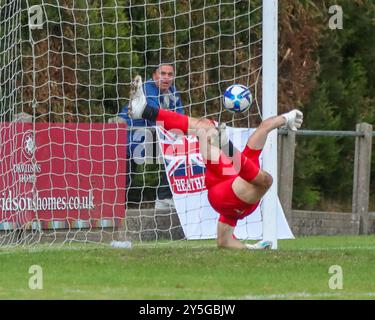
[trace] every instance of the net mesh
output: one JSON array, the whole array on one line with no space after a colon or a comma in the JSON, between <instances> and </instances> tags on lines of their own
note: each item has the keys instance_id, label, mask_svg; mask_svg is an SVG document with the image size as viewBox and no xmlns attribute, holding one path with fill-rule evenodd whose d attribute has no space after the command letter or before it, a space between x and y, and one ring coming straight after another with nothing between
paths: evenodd
<instances>
[{"instance_id":1,"label":"net mesh","mask_svg":"<svg viewBox=\"0 0 375 320\"><path fill-rule=\"evenodd\" d=\"M172 210L155 210L155 201L167 194L171 195L154 127L129 125L122 113L128 102L129 86L133 77L139 73L146 81L161 63L169 62L175 69L174 85L180 94L184 113L190 116L211 118L234 127L254 127L261 118L262 8L260 0L243 1L207 0L202 1L104 0L75 1L71 0L9 0L0 2L0 108L1 169L0 197L0 245L43 242L102 241L110 239L184 239L186 235L181 225L181 218ZM234 114L223 111L221 99L224 90L235 82L248 86L253 94L254 102L250 110L242 114ZM132 158L131 141L140 141L146 152ZM202 219L197 238L205 224ZM190 215L189 209L184 209L183 215Z\"/></svg>"}]
</instances>

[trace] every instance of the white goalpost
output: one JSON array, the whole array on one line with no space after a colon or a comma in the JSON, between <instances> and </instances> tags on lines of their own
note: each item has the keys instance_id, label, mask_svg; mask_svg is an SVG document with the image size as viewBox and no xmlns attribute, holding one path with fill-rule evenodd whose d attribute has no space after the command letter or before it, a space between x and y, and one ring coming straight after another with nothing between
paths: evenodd
<instances>
[{"instance_id":1,"label":"white goalpost","mask_svg":"<svg viewBox=\"0 0 375 320\"><path fill-rule=\"evenodd\" d=\"M263 1L263 83L262 88L263 118L268 118L272 116L276 116L278 112L277 103L277 96L278 80L277 81L278 70L278 0ZM264 197L262 204L263 208L263 237L273 242L272 248L277 250L277 188L278 184L277 165L277 131L273 130L269 135L264 150L263 169L271 174L273 178L273 184L268 192Z\"/></svg>"},{"instance_id":2,"label":"white goalpost","mask_svg":"<svg viewBox=\"0 0 375 320\"><path fill-rule=\"evenodd\" d=\"M171 139L168 133L157 131L151 123L133 123L126 115L131 79L139 73L146 83L161 63L171 63L175 70L174 91L161 98L167 102L181 100L185 115L208 118L225 123L240 137L235 144L242 145L247 134L247 128L256 127L262 119L277 115L278 0L233 1L229 0L184 1L168 0L90 0L83 1L63 0L0 0L0 140L2 147L0 154L0 246L9 245L66 242L107 242L111 240L207 239L215 237L218 215L209 208L204 181L204 169L198 153L190 154L167 153L163 139ZM273 186L261 202L259 214L241 222L238 228L241 239L264 239L273 241L273 249L277 249L279 209L277 194L277 130L269 135L263 154L262 168L273 176ZM253 106L243 114L231 114L222 107L222 93L235 82L250 88L254 98ZM159 210L154 203L165 194L173 197L176 208ZM177 143L191 147L195 141L186 139Z\"/></svg>"}]
</instances>

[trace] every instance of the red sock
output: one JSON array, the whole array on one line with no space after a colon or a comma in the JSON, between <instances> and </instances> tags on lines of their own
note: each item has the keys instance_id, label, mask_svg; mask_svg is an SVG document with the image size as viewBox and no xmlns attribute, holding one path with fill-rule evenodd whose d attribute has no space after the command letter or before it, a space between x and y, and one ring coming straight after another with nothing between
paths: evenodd
<instances>
[{"instance_id":1,"label":"red sock","mask_svg":"<svg viewBox=\"0 0 375 320\"><path fill-rule=\"evenodd\" d=\"M246 146L242 153L254 163L258 168L260 167L259 158L260 155L262 151L262 149L257 150L249 148L246 144Z\"/></svg>"},{"instance_id":2,"label":"red sock","mask_svg":"<svg viewBox=\"0 0 375 320\"><path fill-rule=\"evenodd\" d=\"M234 166L236 169L240 177L249 182L253 180L258 174L260 170L259 163L259 159L256 157L249 158L242 152L237 152L233 159L234 161ZM255 160L258 159L257 161Z\"/></svg>"},{"instance_id":3,"label":"red sock","mask_svg":"<svg viewBox=\"0 0 375 320\"><path fill-rule=\"evenodd\" d=\"M180 114L169 110L159 109L159 111L156 120L157 122L161 122L161 124L166 130L177 129L182 130L184 134L187 134L188 130L188 117L185 115Z\"/></svg>"}]
</instances>

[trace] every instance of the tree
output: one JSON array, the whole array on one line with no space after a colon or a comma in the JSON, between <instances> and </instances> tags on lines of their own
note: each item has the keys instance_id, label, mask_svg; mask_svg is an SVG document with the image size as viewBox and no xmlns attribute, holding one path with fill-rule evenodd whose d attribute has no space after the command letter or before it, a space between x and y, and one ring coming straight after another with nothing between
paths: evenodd
<instances>
[{"instance_id":1,"label":"tree","mask_svg":"<svg viewBox=\"0 0 375 320\"><path fill-rule=\"evenodd\" d=\"M328 10L323 0L317 4L321 12L321 24L326 25L322 30L318 54L319 58L320 72L317 80L317 84L311 95L310 101L305 105L306 120L304 126L310 129L333 130L355 130L355 125L360 122L375 123L375 95L374 91L375 79L374 68L369 67L375 64L375 38L373 18L375 14L375 3L371 1L356 1L344 0L337 3L343 7L344 17L344 30L332 30L328 28ZM328 199L347 204L345 209L350 208L354 154L354 140L349 138L301 138L297 150L297 155L294 204L298 207L314 207L322 200ZM372 188L375 188L375 171L372 165Z\"/></svg>"},{"instance_id":2,"label":"tree","mask_svg":"<svg viewBox=\"0 0 375 320\"><path fill-rule=\"evenodd\" d=\"M33 60L31 42L29 42L29 29L27 25L27 14L23 15L23 45L22 49L23 57L22 65L24 74L23 79L23 110L18 110L33 113L31 105L35 88L35 96L37 103L36 113L38 121L84 122L97 121L105 122L107 118L118 113L125 101L132 75L133 68L139 66L141 61L137 52L131 50L131 28L124 6L117 6L118 0L102 0L80 1L66 0L60 1L50 0L43 2L43 8L45 24L41 30L35 30L30 33L35 43L34 52L35 60ZM30 6L34 4L40 5L40 0L29 1ZM33 84L33 74L34 70L36 75L35 86ZM26 3L22 1L26 13Z\"/></svg>"}]
</instances>

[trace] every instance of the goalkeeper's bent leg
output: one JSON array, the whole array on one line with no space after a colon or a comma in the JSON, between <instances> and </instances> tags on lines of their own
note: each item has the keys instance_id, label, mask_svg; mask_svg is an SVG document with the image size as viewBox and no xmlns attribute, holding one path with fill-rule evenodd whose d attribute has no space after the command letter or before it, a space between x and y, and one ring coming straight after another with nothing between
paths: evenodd
<instances>
[{"instance_id":1,"label":"goalkeeper's bent leg","mask_svg":"<svg viewBox=\"0 0 375 320\"><path fill-rule=\"evenodd\" d=\"M247 144L242 152L244 155L245 156L249 159L259 168L260 168L260 166L259 157L262 151L262 149L251 149Z\"/></svg>"},{"instance_id":2,"label":"goalkeeper's bent leg","mask_svg":"<svg viewBox=\"0 0 375 320\"><path fill-rule=\"evenodd\" d=\"M217 244L219 248L240 249L246 249L246 245L233 237L234 230L235 228L219 221L217 227Z\"/></svg>"},{"instance_id":3,"label":"goalkeeper's bent leg","mask_svg":"<svg viewBox=\"0 0 375 320\"><path fill-rule=\"evenodd\" d=\"M254 161L254 159L252 158L247 157L244 152L237 152L234 156L233 163L236 170L241 178L248 182L252 181L256 178L259 173L260 169L259 165L259 161Z\"/></svg>"},{"instance_id":4,"label":"goalkeeper's bent leg","mask_svg":"<svg viewBox=\"0 0 375 320\"><path fill-rule=\"evenodd\" d=\"M259 168L259 155L262 150L253 150L247 147L242 153L237 153L234 158L234 167L237 169L239 177L234 180L231 188L238 198L247 203L252 204L256 203L261 199L271 186L273 182L272 176Z\"/></svg>"}]
</instances>

